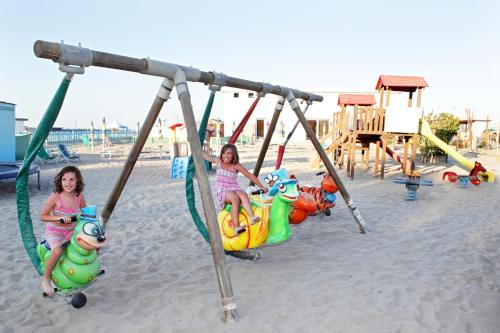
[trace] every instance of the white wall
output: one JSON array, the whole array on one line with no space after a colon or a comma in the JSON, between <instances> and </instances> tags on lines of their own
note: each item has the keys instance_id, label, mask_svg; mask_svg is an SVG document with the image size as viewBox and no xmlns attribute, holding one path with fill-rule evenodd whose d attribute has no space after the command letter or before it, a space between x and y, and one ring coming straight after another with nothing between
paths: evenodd
<instances>
[{"instance_id":1,"label":"white wall","mask_svg":"<svg viewBox=\"0 0 500 333\"><path fill-rule=\"evenodd\" d=\"M237 126L257 96L257 93L253 92L253 97L249 97L249 92L244 90L230 89L222 89L223 106L224 136L231 136L233 132L233 122ZM254 136L256 133L257 119L264 119L264 135L267 135L267 125L271 120L275 106L279 97L275 95L267 95L261 99L248 122L243 132L244 135ZM316 93L324 97L324 102L314 102L309 108L306 114L307 120L328 120L331 127L331 121L334 113L339 109L337 105L338 93L320 93ZM286 101L285 105L278 121L275 132L272 138L272 143L282 143L297 121L297 117ZM300 123L289 142L304 142L306 139L306 134ZM280 122L283 121L285 128L284 137L280 134ZM302 110L304 110L306 104L299 101ZM239 93L239 97L235 98L233 93Z\"/></svg>"},{"instance_id":2,"label":"white wall","mask_svg":"<svg viewBox=\"0 0 500 333\"><path fill-rule=\"evenodd\" d=\"M412 107L408 107L408 101L409 93L405 92L391 92L389 107L384 107L386 108L385 131L395 133L418 133L419 121L422 111L422 107L416 107L416 92L413 95ZM423 93L425 93L424 89Z\"/></svg>"},{"instance_id":3,"label":"white wall","mask_svg":"<svg viewBox=\"0 0 500 333\"><path fill-rule=\"evenodd\" d=\"M25 128L25 120L23 119L16 119L15 124L15 133L22 133L26 131Z\"/></svg>"}]
</instances>

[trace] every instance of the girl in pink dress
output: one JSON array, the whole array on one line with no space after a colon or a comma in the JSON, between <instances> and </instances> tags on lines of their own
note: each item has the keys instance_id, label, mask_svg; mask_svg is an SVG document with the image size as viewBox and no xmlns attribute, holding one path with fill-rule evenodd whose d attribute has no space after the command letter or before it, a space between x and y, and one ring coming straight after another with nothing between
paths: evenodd
<instances>
[{"instance_id":1,"label":"girl in pink dress","mask_svg":"<svg viewBox=\"0 0 500 333\"><path fill-rule=\"evenodd\" d=\"M71 239L76 223L71 221L71 216L76 216L81 208L86 206L85 200L83 194L84 183L79 169L74 166L65 166L56 176L54 182L54 191L47 200L41 211L40 220L47 223L43 239L51 250L51 255L47 261L45 271L41 282L42 290L49 296L54 296L54 290L50 282L52 272L63 251L63 247L68 244Z\"/></svg>"},{"instance_id":2,"label":"girl in pink dress","mask_svg":"<svg viewBox=\"0 0 500 333\"><path fill-rule=\"evenodd\" d=\"M250 201L247 195L239 186L237 182L237 176L239 172L266 192L267 190L258 179L239 163L239 158L236 146L232 144L225 144L221 150L219 159L209 156L205 151L202 156L208 161L217 164L215 188L216 192L216 198L219 204L219 208L222 210L226 203L231 205L231 223L236 235L246 231L245 225L239 225L239 207L241 203L250 217L251 225L260 221L260 217L254 216Z\"/></svg>"}]
</instances>

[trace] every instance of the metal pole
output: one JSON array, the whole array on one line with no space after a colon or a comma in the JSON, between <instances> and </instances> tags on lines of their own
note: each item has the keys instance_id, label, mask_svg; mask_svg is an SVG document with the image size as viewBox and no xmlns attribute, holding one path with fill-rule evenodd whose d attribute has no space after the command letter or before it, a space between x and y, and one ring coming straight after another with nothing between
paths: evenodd
<instances>
[{"instance_id":1,"label":"metal pole","mask_svg":"<svg viewBox=\"0 0 500 333\"><path fill-rule=\"evenodd\" d=\"M187 81L198 82L220 86L226 86L282 96L286 96L287 91L291 90L296 98L313 101L323 101L322 96L268 83L258 82L231 77L224 74L213 72L204 72L192 67L179 65L148 59L140 59L102 52L71 45L37 40L34 45L34 52L37 57L49 59L61 64L85 67L94 66L117 69L155 76L173 78L177 70L181 68L185 73Z\"/></svg>"},{"instance_id":2,"label":"metal pole","mask_svg":"<svg viewBox=\"0 0 500 333\"><path fill-rule=\"evenodd\" d=\"M224 251L222 245L222 241L217 220L217 215L202 154L202 149L200 140L197 132L195 119L185 74L182 69L178 69L175 78L175 85L180 102L186 126L188 141L191 149L192 157L195 167L195 172L201 196L204 211L211 241L210 243L217 276L224 310L224 321L232 321L237 319L236 304L234 300L230 277L225 265L224 256Z\"/></svg>"},{"instance_id":3,"label":"metal pole","mask_svg":"<svg viewBox=\"0 0 500 333\"><path fill-rule=\"evenodd\" d=\"M291 91L288 94L287 98L290 105L294 111L309 137L326 168L336 183L338 189L351 212L362 234L367 232L364 220L351 198L344 185L327 156L321 145L313 132L300 108L299 104Z\"/></svg>"},{"instance_id":4,"label":"metal pole","mask_svg":"<svg viewBox=\"0 0 500 333\"><path fill-rule=\"evenodd\" d=\"M285 100L284 97L280 97L277 102L275 108L269 127L258 157L253 173L254 177L258 177L268 148L273 134L280 115L284 105ZM255 184L251 181L248 186L252 186Z\"/></svg>"},{"instance_id":5,"label":"metal pole","mask_svg":"<svg viewBox=\"0 0 500 333\"><path fill-rule=\"evenodd\" d=\"M169 79L165 78L162 83L160 88L155 98L145 121L136 140L133 145L120 175L111 193L101 214L102 221L106 226L119 198L132 171L146 141L154 125L164 103L169 97L173 87L173 81Z\"/></svg>"}]
</instances>

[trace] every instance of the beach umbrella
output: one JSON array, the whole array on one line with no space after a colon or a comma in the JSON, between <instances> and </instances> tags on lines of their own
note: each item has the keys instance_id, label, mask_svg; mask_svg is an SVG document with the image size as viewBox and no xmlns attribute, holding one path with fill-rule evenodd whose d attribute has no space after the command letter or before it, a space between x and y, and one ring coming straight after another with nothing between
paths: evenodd
<instances>
[{"instance_id":1,"label":"beach umbrella","mask_svg":"<svg viewBox=\"0 0 500 333\"><path fill-rule=\"evenodd\" d=\"M105 139L106 133L105 135L106 127L106 122L105 117L103 117L102 121L101 130L101 134L103 147L105 144Z\"/></svg>"},{"instance_id":2,"label":"beach umbrella","mask_svg":"<svg viewBox=\"0 0 500 333\"><path fill-rule=\"evenodd\" d=\"M94 139L94 124L92 120L91 119L90 128L90 132L91 130L90 137L90 142L92 151L93 151Z\"/></svg>"},{"instance_id":3,"label":"beach umbrella","mask_svg":"<svg viewBox=\"0 0 500 333\"><path fill-rule=\"evenodd\" d=\"M169 126L168 126L171 130L171 138L173 143L176 142L176 128L183 126L185 125L182 123L175 123Z\"/></svg>"},{"instance_id":4,"label":"beach umbrella","mask_svg":"<svg viewBox=\"0 0 500 333\"><path fill-rule=\"evenodd\" d=\"M158 129L158 133L159 139L162 139L163 138L162 127L162 123L160 118L158 118L158 123L157 125Z\"/></svg>"}]
</instances>

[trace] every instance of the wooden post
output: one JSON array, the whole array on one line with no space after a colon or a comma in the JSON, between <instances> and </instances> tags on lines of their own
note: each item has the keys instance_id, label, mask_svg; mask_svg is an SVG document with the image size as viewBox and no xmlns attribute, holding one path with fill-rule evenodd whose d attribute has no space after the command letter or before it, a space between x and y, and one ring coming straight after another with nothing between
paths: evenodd
<instances>
[{"instance_id":1,"label":"wooden post","mask_svg":"<svg viewBox=\"0 0 500 333\"><path fill-rule=\"evenodd\" d=\"M417 150L418 146L419 136L420 135L416 134L412 137L412 156L410 168L410 175L414 175L415 170L416 166L416 158Z\"/></svg>"},{"instance_id":2,"label":"wooden post","mask_svg":"<svg viewBox=\"0 0 500 333\"><path fill-rule=\"evenodd\" d=\"M367 112L368 114L367 118L368 120L367 128L368 132L371 132L373 129L373 107L371 104L368 108Z\"/></svg>"},{"instance_id":3,"label":"wooden post","mask_svg":"<svg viewBox=\"0 0 500 333\"><path fill-rule=\"evenodd\" d=\"M485 135L487 139L486 142L486 149L488 150L490 149L489 134L490 134L489 127L489 123L490 121L488 116L486 116L486 131Z\"/></svg>"},{"instance_id":4,"label":"wooden post","mask_svg":"<svg viewBox=\"0 0 500 333\"><path fill-rule=\"evenodd\" d=\"M351 132L348 137L347 157L346 172L347 177L351 177L351 166L352 160L351 158L353 146L352 142L353 140L353 135Z\"/></svg>"},{"instance_id":5,"label":"wooden post","mask_svg":"<svg viewBox=\"0 0 500 333\"><path fill-rule=\"evenodd\" d=\"M421 100L422 92L422 88L418 88L417 93L417 99L416 106L419 107L421 106Z\"/></svg>"},{"instance_id":6,"label":"wooden post","mask_svg":"<svg viewBox=\"0 0 500 333\"><path fill-rule=\"evenodd\" d=\"M146 58L140 59L109 53L102 52L67 44L48 42L39 40L35 42L33 49L36 56L42 58L50 59L54 61L65 65L88 66L97 66L135 72L162 77L173 75L178 68L181 68L189 74L187 80L194 82L200 82L206 84L216 84L218 80L222 80L224 86L277 95L282 96L284 91L292 90L296 98L312 101L323 101L322 96L277 85L273 85L261 82L256 82L229 76L214 72L207 72L201 71L196 68L177 65L165 62L161 62Z\"/></svg>"},{"instance_id":7,"label":"wooden post","mask_svg":"<svg viewBox=\"0 0 500 333\"><path fill-rule=\"evenodd\" d=\"M369 130L367 128L369 119L368 118L368 107L365 106L360 108L363 116L362 128L362 132L365 133Z\"/></svg>"},{"instance_id":8,"label":"wooden post","mask_svg":"<svg viewBox=\"0 0 500 333\"><path fill-rule=\"evenodd\" d=\"M173 81L165 78L162 83L141 129L134 143L119 177L101 213L102 222L105 226L107 224L111 215L131 173L147 139L154 125L164 103L169 97L173 87Z\"/></svg>"},{"instance_id":9,"label":"wooden post","mask_svg":"<svg viewBox=\"0 0 500 333\"><path fill-rule=\"evenodd\" d=\"M292 110L294 110L304 129L310 138L313 145L320 156L327 170L332 177L339 191L350 210L359 228L361 233L366 233L367 231L365 223L358 209L352 200L344 185L327 156L319 141L315 136L304 115L303 115L299 105L296 99L291 91L289 91L287 98Z\"/></svg>"},{"instance_id":10,"label":"wooden post","mask_svg":"<svg viewBox=\"0 0 500 333\"><path fill-rule=\"evenodd\" d=\"M379 160L380 150L380 143L381 145L380 139L376 141L375 159L374 162L374 176L377 177L378 177Z\"/></svg>"},{"instance_id":11,"label":"wooden post","mask_svg":"<svg viewBox=\"0 0 500 333\"><path fill-rule=\"evenodd\" d=\"M195 167L195 172L200 192L208 229L211 241L210 243L221 296L222 303L224 310L224 321L232 321L237 319L236 304L234 300L230 277L225 265L224 256L224 250L222 245L222 241L218 225L217 214L215 207L202 153L201 143L197 131L196 124L184 71L179 69L176 74L175 84L178 96L180 101L186 127L188 140L191 150L193 160Z\"/></svg>"},{"instance_id":12,"label":"wooden post","mask_svg":"<svg viewBox=\"0 0 500 333\"><path fill-rule=\"evenodd\" d=\"M365 159L366 167L368 170L369 166L369 162L370 148L370 144L372 143L368 142L368 145L365 150Z\"/></svg>"},{"instance_id":13,"label":"wooden post","mask_svg":"<svg viewBox=\"0 0 500 333\"><path fill-rule=\"evenodd\" d=\"M382 136L382 153L381 164L381 168L380 179L384 179L385 173L385 166L386 156L387 138L387 134L384 133Z\"/></svg>"},{"instance_id":14,"label":"wooden post","mask_svg":"<svg viewBox=\"0 0 500 333\"><path fill-rule=\"evenodd\" d=\"M408 155L408 142L406 138L407 137L403 137L404 151L403 155L402 172L404 176L406 174L406 170Z\"/></svg>"},{"instance_id":15,"label":"wooden post","mask_svg":"<svg viewBox=\"0 0 500 333\"><path fill-rule=\"evenodd\" d=\"M269 125L268 130L259 154L256 164L254 168L253 175L258 178L263 162L271 140L273 134L284 104L284 98L280 97L277 102L275 108L271 121ZM253 186L255 184L250 181L249 186Z\"/></svg>"},{"instance_id":16,"label":"wooden post","mask_svg":"<svg viewBox=\"0 0 500 333\"><path fill-rule=\"evenodd\" d=\"M349 129L348 129L346 117L347 117L345 104L342 104L342 113L340 127L341 125L341 131L342 131L340 135L342 138L343 134L348 133ZM344 152L345 150L345 140L343 140L341 144L340 161L339 167L342 168L344 164L345 156Z\"/></svg>"},{"instance_id":17,"label":"wooden post","mask_svg":"<svg viewBox=\"0 0 500 333\"><path fill-rule=\"evenodd\" d=\"M380 93L379 107L377 109L375 117L375 122L374 131L376 132L381 131L381 127L380 120L384 104L384 92L385 90L383 86L379 91Z\"/></svg>"},{"instance_id":18,"label":"wooden post","mask_svg":"<svg viewBox=\"0 0 500 333\"><path fill-rule=\"evenodd\" d=\"M409 92L408 107L412 107L413 92Z\"/></svg>"},{"instance_id":19,"label":"wooden post","mask_svg":"<svg viewBox=\"0 0 500 333\"><path fill-rule=\"evenodd\" d=\"M358 126L360 126L360 122L358 119L358 106L354 104L353 121L352 143L352 146L350 152L350 161L351 159L350 168L350 175L352 181L354 179L354 175L356 160L356 147L358 132Z\"/></svg>"},{"instance_id":20,"label":"wooden post","mask_svg":"<svg viewBox=\"0 0 500 333\"><path fill-rule=\"evenodd\" d=\"M392 89L388 88L386 97L386 101L385 105L387 108L390 104L391 90Z\"/></svg>"}]
</instances>

